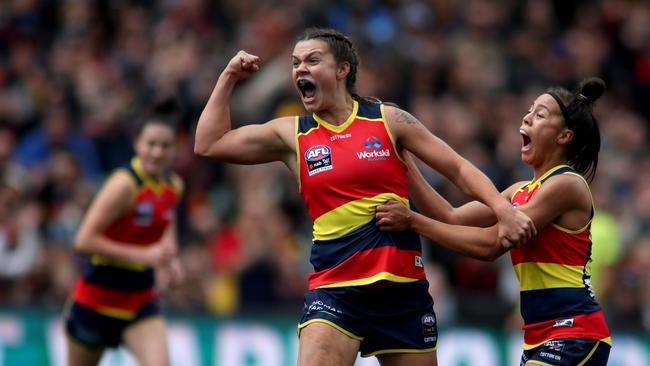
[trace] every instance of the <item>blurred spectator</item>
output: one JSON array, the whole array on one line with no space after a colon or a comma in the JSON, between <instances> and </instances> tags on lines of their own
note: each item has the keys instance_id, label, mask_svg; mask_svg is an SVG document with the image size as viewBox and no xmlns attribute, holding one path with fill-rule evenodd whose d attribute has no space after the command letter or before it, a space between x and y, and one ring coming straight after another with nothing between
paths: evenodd
<instances>
[{"instance_id":1,"label":"blurred spectator","mask_svg":"<svg viewBox=\"0 0 650 366\"><path fill-rule=\"evenodd\" d=\"M89 138L73 127L69 111L64 106L53 106L43 112L44 119L41 125L26 133L18 142L15 152L15 159L21 166L30 171L30 175L42 176L41 172L46 169L48 164L51 164L55 150L61 148L69 150L80 162L83 175L86 179L96 180L101 177L101 168L94 145Z\"/></svg>"}]
</instances>

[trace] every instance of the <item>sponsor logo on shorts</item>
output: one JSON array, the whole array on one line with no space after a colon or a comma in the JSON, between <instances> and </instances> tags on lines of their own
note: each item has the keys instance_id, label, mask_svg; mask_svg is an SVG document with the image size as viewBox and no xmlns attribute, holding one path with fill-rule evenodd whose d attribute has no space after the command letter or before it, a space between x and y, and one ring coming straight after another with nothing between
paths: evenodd
<instances>
[{"instance_id":1,"label":"sponsor logo on shorts","mask_svg":"<svg viewBox=\"0 0 650 366\"><path fill-rule=\"evenodd\" d=\"M554 328L559 327L573 327L574 323L574 319L573 318L569 318L567 319L561 319L555 320L555 322L553 326Z\"/></svg>"},{"instance_id":2,"label":"sponsor logo on shorts","mask_svg":"<svg viewBox=\"0 0 650 366\"><path fill-rule=\"evenodd\" d=\"M564 343L563 341L553 340L551 341L545 342L543 346L553 351L562 352L562 351L564 347Z\"/></svg>"},{"instance_id":3,"label":"sponsor logo on shorts","mask_svg":"<svg viewBox=\"0 0 650 366\"><path fill-rule=\"evenodd\" d=\"M560 361L562 358L562 356L558 354L548 352L544 351L540 351L542 352L539 352L539 357L549 360L556 361Z\"/></svg>"},{"instance_id":4,"label":"sponsor logo on shorts","mask_svg":"<svg viewBox=\"0 0 650 366\"><path fill-rule=\"evenodd\" d=\"M428 313L424 315L423 315L421 320L423 333L425 335L437 335L436 326L436 318L434 314Z\"/></svg>"},{"instance_id":5,"label":"sponsor logo on shorts","mask_svg":"<svg viewBox=\"0 0 650 366\"><path fill-rule=\"evenodd\" d=\"M340 310L335 307L325 303L323 301L319 300L315 300L310 303L307 307L309 312L321 312L342 313Z\"/></svg>"},{"instance_id":6,"label":"sponsor logo on shorts","mask_svg":"<svg viewBox=\"0 0 650 366\"><path fill-rule=\"evenodd\" d=\"M424 267L423 260L424 259L420 256L415 256L415 266L418 267Z\"/></svg>"},{"instance_id":7,"label":"sponsor logo on shorts","mask_svg":"<svg viewBox=\"0 0 650 366\"><path fill-rule=\"evenodd\" d=\"M306 150L304 156L306 163L309 176L325 171L333 169L333 165L332 161L331 150L329 146L323 145L317 145L313 146Z\"/></svg>"}]
</instances>

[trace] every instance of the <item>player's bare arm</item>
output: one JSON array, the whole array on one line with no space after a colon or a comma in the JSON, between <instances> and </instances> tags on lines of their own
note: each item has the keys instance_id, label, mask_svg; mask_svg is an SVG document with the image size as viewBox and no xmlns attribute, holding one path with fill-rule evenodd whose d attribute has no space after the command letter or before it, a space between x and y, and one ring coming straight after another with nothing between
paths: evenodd
<instances>
[{"instance_id":1,"label":"player's bare arm","mask_svg":"<svg viewBox=\"0 0 650 366\"><path fill-rule=\"evenodd\" d=\"M230 112L230 100L233 89L238 81L251 77L259 70L259 58L243 51L239 51L230 61L219 77L212 93L200 117L197 125L194 150L197 154L227 162L242 164L255 164L281 160L288 164L295 148L293 138L295 117L283 117L261 124L248 125L233 129Z\"/></svg>"},{"instance_id":2,"label":"player's bare arm","mask_svg":"<svg viewBox=\"0 0 650 366\"><path fill-rule=\"evenodd\" d=\"M128 209L132 202L135 189L135 183L132 177L122 172L116 172L109 178L91 205L79 228L75 240L75 250L84 254L96 254L112 258L129 261L145 263L151 265L157 265L165 262L173 256L173 252L166 247L152 246L145 248L127 245L110 240L102 234L105 229Z\"/></svg>"},{"instance_id":3,"label":"player's bare arm","mask_svg":"<svg viewBox=\"0 0 650 366\"><path fill-rule=\"evenodd\" d=\"M535 235L536 231L530 219L520 211L513 209L509 202L502 197L488 178L479 170L469 162L458 154L443 141L435 136L414 117L409 113L398 108L387 106L385 110L389 128L395 137L398 144L414 154L428 165L442 174L455 184L465 193L483 202L492 209L502 225L499 226L499 241L506 247L513 245L519 245Z\"/></svg>"}]
</instances>

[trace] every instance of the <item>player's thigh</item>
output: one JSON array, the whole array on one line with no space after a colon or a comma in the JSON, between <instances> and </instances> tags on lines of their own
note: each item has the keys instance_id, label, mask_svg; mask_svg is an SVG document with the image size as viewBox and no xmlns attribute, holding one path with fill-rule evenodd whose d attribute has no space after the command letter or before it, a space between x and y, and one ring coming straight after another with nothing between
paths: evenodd
<instances>
[{"instance_id":1,"label":"player's thigh","mask_svg":"<svg viewBox=\"0 0 650 366\"><path fill-rule=\"evenodd\" d=\"M377 355L380 365L385 366L437 366L437 354L435 350L431 352L421 353L405 353L385 354Z\"/></svg>"},{"instance_id":2,"label":"player's thigh","mask_svg":"<svg viewBox=\"0 0 650 366\"><path fill-rule=\"evenodd\" d=\"M104 350L103 348L90 348L85 346L69 338L67 340L67 366L94 366L98 365Z\"/></svg>"},{"instance_id":3,"label":"player's thigh","mask_svg":"<svg viewBox=\"0 0 650 366\"><path fill-rule=\"evenodd\" d=\"M321 322L314 322L301 329L300 334L299 343L298 366L352 366L355 362L360 345L360 341L352 338L328 324Z\"/></svg>"},{"instance_id":4,"label":"player's thigh","mask_svg":"<svg viewBox=\"0 0 650 366\"><path fill-rule=\"evenodd\" d=\"M123 343L133 354L140 366L163 366L169 364L169 360L165 325L163 319L158 316L153 316L136 322L125 328L123 335Z\"/></svg>"}]
</instances>

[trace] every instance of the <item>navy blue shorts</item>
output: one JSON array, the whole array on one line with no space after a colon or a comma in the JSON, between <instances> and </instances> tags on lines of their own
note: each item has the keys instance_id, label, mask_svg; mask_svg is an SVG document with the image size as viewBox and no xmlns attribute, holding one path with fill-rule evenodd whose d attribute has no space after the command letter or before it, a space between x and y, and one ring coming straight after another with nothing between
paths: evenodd
<instances>
[{"instance_id":1,"label":"navy blue shorts","mask_svg":"<svg viewBox=\"0 0 650 366\"><path fill-rule=\"evenodd\" d=\"M75 302L71 303L66 316L66 332L69 337L81 344L87 347L92 348L117 347L122 341L122 334L126 327L146 318L160 315L160 310L159 301L156 299L145 304L134 318L127 320L106 316Z\"/></svg>"},{"instance_id":2,"label":"navy blue shorts","mask_svg":"<svg viewBox=\"0 0 650 366\"><path fill-rule=\"evenodd\" d=\"M436 348L438 336L436 316L433 310L433 301L428 291L428 282L424 280L405 284L391 283L386 286L369 286L314 289L305 294L305 308L299 326L299 330L314 322L322 322L332 326L350 337L361 341L360 352L365 357L388 353L416 353L433 352Z\"/></svg>"},{"instance_id":3,"label":"navy blue shorts","mask_svg":"<svg viewBox=\"0 0 650 366\"><path fill-rule=\"evenodd\" d=\"M520 366L524 366L526 362L542 365L572 366L576 365L593 366L604 366L607 364L611 347L610 345L601 341L584 339L559 339L548 341L541 345L532 349L524 351L521 359Z\"/></svg>"}]
</instances>

